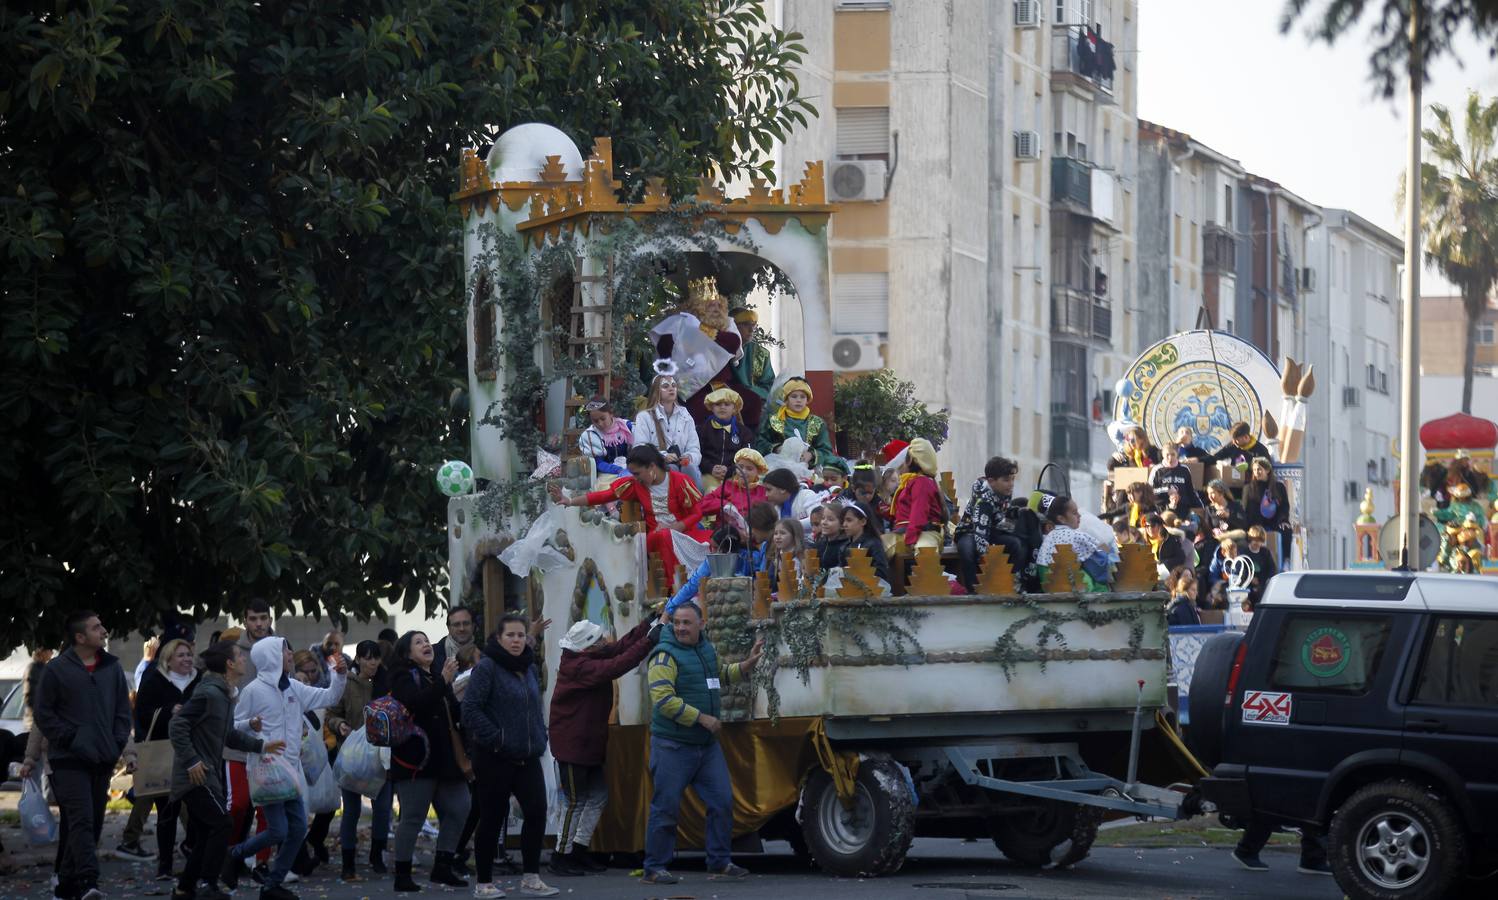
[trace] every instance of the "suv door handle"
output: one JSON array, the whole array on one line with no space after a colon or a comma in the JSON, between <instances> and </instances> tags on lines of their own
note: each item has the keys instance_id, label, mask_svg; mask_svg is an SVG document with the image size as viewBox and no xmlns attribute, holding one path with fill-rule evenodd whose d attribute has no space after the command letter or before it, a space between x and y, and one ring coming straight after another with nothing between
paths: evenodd
<instances>
[{"instance_id":1,"label":"suv door handle","mask_svg":"<svg viewBox=\"0 0 1498 900\"><path fill-rule=\"evenodd\" d=\"M1419 719L1406 722L1406 731L1434 733L1447 731L1447 725L1445 722L1433 719Z\"/></svg>"}]
</instances>

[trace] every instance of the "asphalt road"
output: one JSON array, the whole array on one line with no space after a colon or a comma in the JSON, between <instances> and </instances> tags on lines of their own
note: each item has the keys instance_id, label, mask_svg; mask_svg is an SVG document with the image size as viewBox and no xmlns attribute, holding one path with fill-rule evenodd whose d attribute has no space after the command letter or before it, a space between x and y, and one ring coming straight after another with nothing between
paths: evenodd
<instances>
[{"instance_id":1,"label":"asphalt road","mask_svg":"<svg viewBox=\"0 0 1498 900\"><path fill-rule=\"evenodd\" d=\"M1071 900L1075 898L1224 898L1271 897L1277 900L1332 900L1342 895L1331 878L1296 873L1297 854L1289 848L1268 847L1263 856L1273 869L1267 873L1251 873L1239 868L1225 848L1201 846L1135 848L1099 847L1080 865L1064 871L1026 870L1007 863L987 841L967 843L946 839L917 839L903 869L895 876L872 880L829 878L796 861L784 843L769 842L766 853L736 857L752 874L741 882L718 882L706 877L700 855L689 855L674 869L684 880L670 888L642 885L625 870L578 878L543 877L569 897L605 900L770 898L831 900L993 898L1020 900ZM394 895L388 878L343 886L326 867L292 888L309 900L360 900L364 898L405 896L468 897L470 892L429 887L421 895ZM103 889L110 899L168 893L168 886L140 879L154 872L154 866L107 861ZM0 898L49 898L46 867L27 869L0 880ZM518 879L503 884L512 897L518 896ZM255 898L254 892L241 888L238 898ZM424 847L417 859L426 859Z\"/></svg>"}]
</instances>

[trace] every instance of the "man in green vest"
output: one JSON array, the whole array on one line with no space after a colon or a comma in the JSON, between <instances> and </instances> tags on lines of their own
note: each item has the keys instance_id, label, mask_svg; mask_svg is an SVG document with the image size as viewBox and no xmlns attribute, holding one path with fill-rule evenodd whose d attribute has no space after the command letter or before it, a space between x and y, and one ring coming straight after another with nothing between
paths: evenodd
<instances>
[{"instance_id":1,"label":"man in green vest","mask_svg":"<svg viewBox=\"0 0 1498 900\"><path fill-rule=\"evenodd\" d=\"M720 666L714 646L703 632L703 614L695 602L689 600L677 606L650 659L647 672L652 705L650 771L654 785L647 828L643 883L674 884L680 880L667 869L673 857L679 809L685 789L693 787L706 808L705 830L708 872L715 877L741 878L749 873L731 862L730 848L733 819L732 788L726 760L717 738L723 724L719 721L721 687L748 678L763 653L763 641L757 641L743 662Z\"/></svg>"},{"instance_id":2,"label":"man in green vest","mask_svg":"<svg viewBox=\"0 0 1498 900\"><path fill-rule=\"evenodd\" d=\"M752 430L758 431L776 378L771 362L769 349L756 339L757 315L752 308L740 306L730 310L730 314L740 335L742 351L740 357L732 364L733 380L743 387L738 390L743 400L743 407L740 414L745 424Z\"/></svg>"}]
</instances>

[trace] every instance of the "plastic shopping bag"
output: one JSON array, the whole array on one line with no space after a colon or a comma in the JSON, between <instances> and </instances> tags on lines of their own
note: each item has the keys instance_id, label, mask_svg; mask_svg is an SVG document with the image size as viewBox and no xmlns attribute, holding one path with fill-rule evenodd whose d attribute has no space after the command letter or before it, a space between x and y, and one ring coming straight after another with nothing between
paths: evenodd
<instances>
[{"instance_id":1,"label":"plastic shopping bag","mask_svg":"<svg viewBox=\"0 0 1498 900\"><path fill-rule=\"evenodd\" d=\"M336 776L334 774L332 766L325 765L318 779L310 785L306 803L308 815L328 814L337 811L341 805L341 794Z\"/></svg>"},{"instance_id":2,"label":"plastic shopping bag","mask_svg":"<svg viewBox=\"0 0 1498 900\"><path fill-rule=\"evenodd\" d=\"M352 731L345 741L332 767L336 775L337 786L345 790L353 791L371 799L375 798L385 787L388 767L383 750L368 743L366 730L362 728Z\"/></svg>"},{"instance_id":3,"label":"plastic shopping bag","mask_svg":"<svg viewBox=\"0 0 1498 900\"><path fill-rule=\"evenodd\" d=\"M23 781L22 794L18 807L22 827L31 843L37 845L54 843L58 836L58 824L47 802L39 771Z\"/></svg>"},{"instance_id":4,"label":"plastic shopping bag","mask_svg":"<svg viewBox=\"0 0 1498 900\"><path fill-rule=\"evenodd\" d=\"M321 739L321 730L304 725L300 753L300 762L308 785L314 785L328 766L328 751Z\"/></svg>"},{"instance_id":5,"label":"plastic shopping bag","mask_svg":"<svg viewBox=\"0 0 1498 900\"><path fill-rule=\"evenodd\" d=\"M298 761L288 757L285 753L255 755L248 760L247 769L251 801L257 806L285 802L295 799L300 795L300 780L294 767L299 765Z\"/></svg>"}]
</instances>

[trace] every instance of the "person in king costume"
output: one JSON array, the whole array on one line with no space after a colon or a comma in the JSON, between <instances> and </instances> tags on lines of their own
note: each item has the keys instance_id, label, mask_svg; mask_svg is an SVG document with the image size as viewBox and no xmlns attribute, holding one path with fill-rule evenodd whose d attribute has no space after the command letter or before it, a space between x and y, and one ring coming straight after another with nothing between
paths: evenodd
<instances>
[{"instance_id":1,"label":"person in king costume","mask_svg":"<svg viewBox=\"0 0 1498 900\"><path fill-rule=\"evenodd\" d=\"M776 376L771 361L769 349L756 339L757 313L749 307L740 306L730 310L730 315L740 335L743 351L738 360L734 362L732 371L734 378L742 387L739 391L743 399L742 419L752 429L758 431L762 422L765 408L770 398Z\"/></svg>"},{"instance_id":2,"label":"person in king costume","mask_svg":"<svg viewBox=\"0 0 1498 900\"><path fill-rule=\"evenodd\" d=\"M638 502L646 527L646 549L661 558L669 588L674 580L678 564L693 572L707 556L710 533L692 526L702 517L695 515L695 508L702 499L702 492L688 475L669 470L660 449L643 443L632 448L625 457L629 475L618 479L604 489L568 497L563 497L560 485L553 482L548 487L553 502L563 506L596 506L623 500Z\"/></svg>"},{"instance_id":3,"label":"person in king costume","mask_svg":"<svg viewBox=\"0 0 1498 900\"><path fill-rule=\"evenodd\" d=\"M811 412L809 407L813 394L810 384L804 378L792 377L787 380L781 390L782 405L773 415L765 419L756 442L756 448L763 454L773 453L788 437L796 436L808 445L801 461L818 471L838 458L831 444L829 431L825 421Z\"/></svg>"},{"instance_id":4,"label":"person in king costume","mask_svg":"<svg viewBox=\"0 0 1498 900\"><path fill-rule=\"evenodd\" d=\"M720 388L731 387L743 395L746 390L733 375L733 367L743 351L741 337L728 318L727 303L717 289L715 278L707 277L688 282L688 297L684 308L670 315L649 331L659 360L670 359L675 365L675 373L685 405L695 421L703 421L707 416L706 395Z\"/></svg>"}]
</instances>

